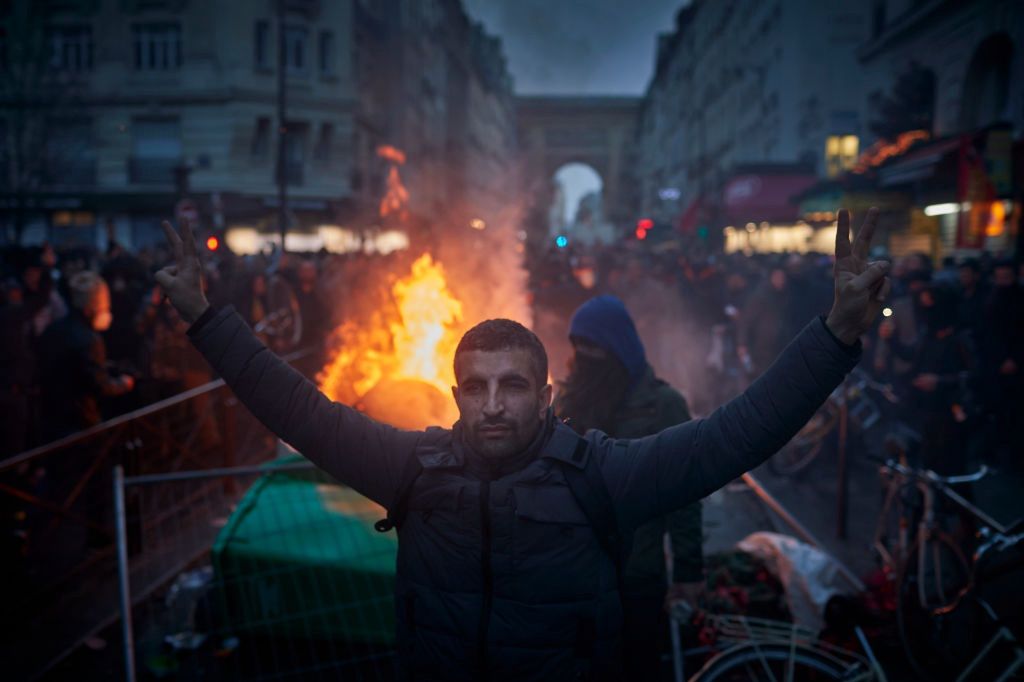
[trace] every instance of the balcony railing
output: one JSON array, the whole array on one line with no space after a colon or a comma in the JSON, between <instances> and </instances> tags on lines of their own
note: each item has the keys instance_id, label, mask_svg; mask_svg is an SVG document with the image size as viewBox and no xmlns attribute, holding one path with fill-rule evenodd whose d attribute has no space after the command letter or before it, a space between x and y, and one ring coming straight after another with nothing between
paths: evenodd
<instances>
[{"instance_id":1,"label":"balcony railing","mask_svg":"<svg viewBox=\"0 0 1024 682\"><path fill-rule=\"evenodd\" d=\"M295 162L297 163L286 163L283 169L285 180L288 185L300 186L303 185L304 179L304 164Z\"/></svg>"},{"instance_id":2,"label":"balcony railing","mask_svg":"<svg viewBox=\"0 0 1024 682\"><path fill-rule=\"evenodd\" d=\"M81 159L51 161L44 166L42 180L45 185L55 187L88 187L95 186L97 182L97 166L95 158L83 158Z\"/></svg>"},{"instance_id":3,"label":"balcony railing","mask_svg":"<svg viewBox=\"0 0 1024 682\"><path fill-rule=\"evenodd\" d=\"M183 160L179 158L161 158L129 157L127 167L129 182L135 184L173 185L175 181L175 169L183 165Z\"/></svg>"}]
</instances>

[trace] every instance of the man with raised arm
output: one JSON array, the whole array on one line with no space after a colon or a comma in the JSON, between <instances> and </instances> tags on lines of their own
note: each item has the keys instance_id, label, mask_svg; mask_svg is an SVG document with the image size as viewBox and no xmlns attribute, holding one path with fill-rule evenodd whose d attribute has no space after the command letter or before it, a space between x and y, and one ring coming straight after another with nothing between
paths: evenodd
<instances>
[{"instance_id":1,"label":"man with raised arm","mask_svg":"<svg viewBox=\"0 0 1024 682\"><path fill-rule=\"evenodd\" d=\"M251 411L270 429L338 480L386 507L399 538L396 579L397 648L404 677L417 680L612 680L620 678L620 563L633 528L702 498L771 456L800 429L860 358L859 336L871 325L890 289L886 263L866 261L878 213L872 208L851 246L849 213L840 210L837 229L834 302L828 317L813 319L756 382L706 419L690 421L640 439L613 439L596 430L581 437L551 416L546 353L538 338L515 321L484 320L464 334L453 357L457 385L452 390L461 418L452 428L405 431L375 422L350 407L330 401L310 382L264 347L232 308L211 309L202 292L200 265L190 225L183 223L181 236L163 223L177 262L156 274L159 283L186 322L193 343Z\"/></svg>"}]
</instances>

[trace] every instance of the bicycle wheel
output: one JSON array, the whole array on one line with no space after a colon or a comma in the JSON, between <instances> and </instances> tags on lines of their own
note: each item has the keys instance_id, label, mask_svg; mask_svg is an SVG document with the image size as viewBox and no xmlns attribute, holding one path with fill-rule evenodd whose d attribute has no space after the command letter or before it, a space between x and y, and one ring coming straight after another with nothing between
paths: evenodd
<instances>
[{"instance_id":1,"label":"bicycle wheel","mask_svg":"<svg viewBox=\"0 0 1024 682\"><path fill-rule=\"evenodd\" d=\"M822 449L825 439L837 422L838 414L827 404L812 416L806 425L778 452L768 460L768 466L775 474L785 476L793 475L806 468L815 458Z\"/></svg>"},{"instance_id":2,"label":"bicycle wheel","mask_svg":"<svg viewBox=\"0 0 1024 682\"><path fill-rule=\"evenodd\" d=\"M871 680L875 677L868 667L856 659L847 661L831 653L804 644L746 642L728 649L708 660L689 682L751 682L787 680L794 682L807 682L823 680Z\"/></svg>"},{"instance_id":3,"label":"bicycle wheel","mask_svg":"<svg viewBox=\"0 0 1024 682\"><path fill-rule=\"evenodd\" d=\"M923 544L918 540L911 546L898 578L897 624L904 651L911 665L918 674L927 679L943 679L957 669L948 638L949 619L938 618L938 613L954 604L970 581L969 565L958 545L947 534L935 533Z\"/></svg>"}]
</instances>

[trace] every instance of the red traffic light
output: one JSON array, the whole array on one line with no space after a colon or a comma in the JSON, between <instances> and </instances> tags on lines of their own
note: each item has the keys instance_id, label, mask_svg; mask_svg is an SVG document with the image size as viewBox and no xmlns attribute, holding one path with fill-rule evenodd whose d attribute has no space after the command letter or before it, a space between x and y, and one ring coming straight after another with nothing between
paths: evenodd
<instances>
[{"instance_id":1,"label":"red traffic light","mask_svg":"<svg viewBox=\"0 0 1024 682\"><path fill-rule=\"evenodd\" d=\"M645 240L647 235L647 230L640 227L638 227L635 232L635 235L638 240Z\"/></svg>"},{"instance_id":2,"label":"red traffic light","mask_svg":"<svg viewBox=\"0 0 1024 682\"><path fill-rule=\"evenodd\" d=\"M646 232L654 227L654 220L647 218L643 218L637 221L637 231L642 230Z\"/></svg>"},{"instance_id":3,"label":"red traffic light","mask_svg":"<svg viewBox=\"0 0 1024 682\"><path fill-rule=\"evenodd\" d=\"M208 250L212 251L216 251L219 247L219 239L215 236L209 236L206 241L206 246Z\"/></svg>"}]
</instances>

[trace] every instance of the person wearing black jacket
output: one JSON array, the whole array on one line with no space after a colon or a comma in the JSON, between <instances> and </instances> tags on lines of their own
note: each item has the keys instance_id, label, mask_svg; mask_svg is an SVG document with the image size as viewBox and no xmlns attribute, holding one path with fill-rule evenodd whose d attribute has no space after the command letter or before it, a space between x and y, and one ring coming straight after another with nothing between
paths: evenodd
<instances>
[{"instance_id":1,"label":"person wearing black jacket","mask_svg":"<svg viewBox=\"0 0 1024 682\"><path fill-rule=\"evenodd\" d=\"M644 438L618 440L594 430L582 438L551 415L546 352L535 335L511 320L486 320L465 333L453 356L456 385L452 389L461 418L451 427L407 432L374 421L350 407L331 401L303 376L268 350L231 308L211 309L202 291L201 269L190 225L182 224L183 239L167 222L163 225L177 262L159 272L156 279L186 322L193 343L258 419L333 477L387 508L398 532L395 600L397 657L406 680L621 680L622 611L617 557L610 550L616 538L705 496L767 459L800 429L859 360L859 337L873 323L888 293L887 265L866 260L878 213L872 210L851 246L848 213L841 211L837 230L834 303L828 317L814 318L749 389L704 419L689 421ZM584 506L575 492L581 479L601 487L607 507ZM613 517L598 530L596 514Z\"/></svg>"},{"instance_id":2,"label":"person wearing black jacket","mask_svg":"<svg viewBox=\"0 0 1024 682\"><path fill-rule=\"evenodd\" d=\"M101 399L125 394L134 388L134 378L128 374L114 376L108 369L105 343L100 333L109 328L112 320L109 291L103 279L92 271L83 271L73 275L69 283L71 306L67 315L49 325L39 341L39 364L44 435L51 440L94 425L102 420Z\"/></svg>"},{"instance_id":3,"label":"person wearing black jacket","mask_svg":"<svg viewBox=\"0 0 1024 682\"><path fill-rule=\"evenodd\" d=\"M581 435L594 428L616 438L642 438L692 419L685 398L676 389L657 377L646 358L645 350L633 321L621 299L606 294L588 300L573 314L569 332L574 351L567 379L561 383L553 405L555 414ZM701 501L697 501L647 523L635 531L630 555L623 572L624 604L623 655L626 680L652 680L660 678L661 656L667 647L668 620L665 606L669 597L694 602L704 587ZM671 547L672 573L667 577L664 543L666 533ZM672 578L672 589L668 591L668 577Z\"/></svg>"}]
</instances>

